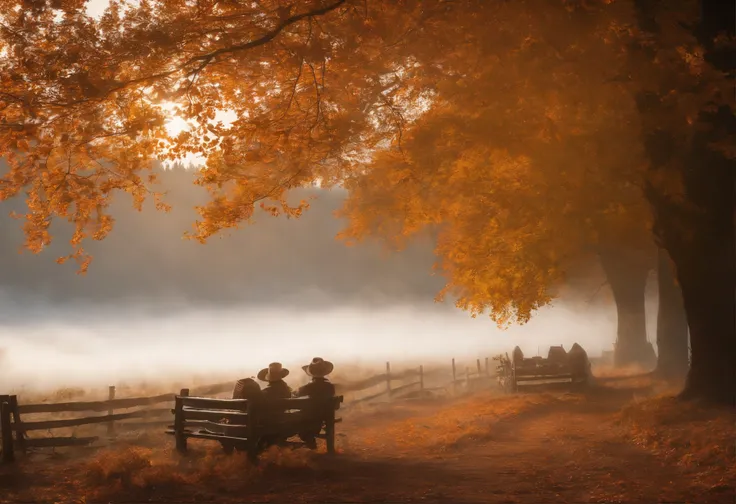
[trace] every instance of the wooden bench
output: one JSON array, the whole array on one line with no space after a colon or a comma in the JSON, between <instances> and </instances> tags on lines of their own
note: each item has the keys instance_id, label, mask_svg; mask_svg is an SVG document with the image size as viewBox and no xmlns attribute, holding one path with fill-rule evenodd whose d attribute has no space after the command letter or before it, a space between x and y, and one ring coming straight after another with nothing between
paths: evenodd
<instances>
[{"instance_id":1,"label":"wooden bench","mask_svg":"<svg viewBox=\"0 0 736 504\"><path fill-rule=\"evenodd\" d=\"M335 424L342 420L334 415L343 401L343 396L324 398L260 399L256 400L234 399L220 399L200 397L190 397L188 389L182 389L179 395L175 396L174 423L165 433L175 436L177 451L183 453L187 451L187 438L218 440L228 454L235 449L247 452L252 461L256 461L258 453L264 448L263 440L269 438L286 439L316 425L321 425L320 433L315 437L326 440L327 452L331 454L335 452ZM299 446L305 443L289 442L288 444Z\"/></svg>"}]
</instances>

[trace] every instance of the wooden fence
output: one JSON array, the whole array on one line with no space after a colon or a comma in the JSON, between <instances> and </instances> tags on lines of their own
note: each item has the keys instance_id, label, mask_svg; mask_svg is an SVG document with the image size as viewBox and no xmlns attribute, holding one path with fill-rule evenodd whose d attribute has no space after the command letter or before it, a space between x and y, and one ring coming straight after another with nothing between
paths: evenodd
<instances>
[{"instance_id":1,"label":"wooden fence","mask_svg":"<svg viewBox=\"0 0 736 504\"><path fill-rule=\"evenodd\" d=\"M13 462L16 448L24 452L27 448L82 446L88 445L98 440L100 436L77 437L73 435L41 438L29 437L28 432L66 428L97 424L105 425L107 437L114 437L118 431L163 426L172 423L171 415L175 394L164 394L151 397L127 398L115 399L115 386L109 386L107 400L54 403L20 404L16 395L0 395L0 429L2 437L2 462ZM485 358L485 365L481 367L481 360L477 359L475 369L466 366L463 373L458 373L454 357L452 363L452 380L448 383L427 387L424 379L432 379L443 373L438 367L426 373L424 366L393 373L390 363L386 362L386 372L361 380L337 385L338 394L358 393L385 384L382 390L347 402L346 405L370 402L383 397L389 401L400 399L422 398L436 390L451 389L454 394L471 390L478 385L488 384L494 376L489 369L489 359ZM193 396L209 396L230 392L233 387L233 381L195 388L191 392ZM24 420L26 415L38 414L106 412L102 415L35 421Z\"/></svg>"}]
</instances>

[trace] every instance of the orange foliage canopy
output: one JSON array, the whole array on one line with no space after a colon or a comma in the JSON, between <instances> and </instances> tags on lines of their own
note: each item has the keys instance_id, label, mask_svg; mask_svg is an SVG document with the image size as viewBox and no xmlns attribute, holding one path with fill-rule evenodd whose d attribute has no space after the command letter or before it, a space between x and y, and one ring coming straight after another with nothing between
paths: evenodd
<instances>
[{"instance_id":1,"label":"orange foliage canopy","mask_svg":"<svg viewBox=\"0 0 736 504\"><path fill-rule=\"evenodd\" d=\"M599 245L621 242L642 245L648 240L649 213L636 182L643 163L638 137L638 115L628 87L617 79L627 59L622 30L615 22L627 14L605 9L575 9L559 4L536 9L515 2L485 6L495 28L465 32L462 20L447 24L455 31L444 30L431 52L438 53L453 40L462 41L442 65L453 70L439 81L432 109L416 121L404 137L400 150L378 153L364 174L348 180L350 196L344 213L351 221L343 236L356 239L372 234L390 237L396 245L428 225L438 234L439 267L450 280L442 293L456 296L459 306L476 314L488 309L497 322L526 321L534 309L552 300L554 288L564 281L566 266L596 252Z\"/></svg>"},{"instance_id":2,"label":"orange foliage canopy","mask_svg":"<svg viewBox=\"0 0 736 504\"><path fill-rule=\"evenodd\" d=\"M553 296L552 287L563 280L566 263L606 242L645 242L650 218L640 192L643 163L633 91L661 80L661 71L633 65L626 46L636 34L630 3L610 0L494 2L430 0L330 0L286 1L144 0L134 6L115 0L99 20L86 16L81 0L0 0L0 155L10 163L0 182L0 197L6 199L27 191L26 246L36 252L51 240L48 229L53 217L67 218L76 225L74 256L86 262L82 240L103 238L113 224L106 210L115 192L131 192L138 207L150 192L165 209L145 172L153 159L174 160L193 152L208 158L198 180L212 191L212 200L200 212L193 237L203 241L220 230L248 221L258 203L275 215L299 216L308 204L289 205L286 190L316 182L326 187L344 183L351 193L343 215L348 216L347 240L379 235L397 243L426 228L437 234L439 265L449 280L445 292L458 296L460 306L477 313L489 308L497 321L522 320ZM712 78L685 40L678 55L701 73L674 70L695 80ZM173 139L164 125L171 109L194 126ZM216 120L218 111L228 111L235 119L228 125ZM677 98L695 110L701 104L685 93Z\"/></svg>"},{"instance_id":3,"label":"orange foliage canopy","mask_svg":"<svg viewBox=\"0 0 736 504\"><path fill-rule=\"evenodd\" d=\"M151 189L152 179L141 176L154 159L175 159L193 151L209 158L199 180L213 188L213 201L202 210L195 237L205 239L219 230L249 219L255 203L266 200L273 211L297 216L305 206L290 207L283 198L284 190L318 180L328 185L341 179L355 158L382 139L391 137L401 122L395 103L414 92L403 85L414 72L410 64L387 57L383 49L445 7L442 2L381 2L369 6L345 0L294 2L141 1L136 7L114 0L99 21L86 16L82 0L34 1L1 0L0 73L0 155L10 163L0 188L3 200L27 190L26 246L36 252L51 240L48 229L52 217L68 218L77 225L72 241L80 258L84 256L81 244L85 237L103 238L113 221L105 212L115 191L131 192L138 207ZM196 127L171 139L166 132L166 103L173 103L178 117L194 121ZM215 120L217 111L230 111L236 118L229 128Z\"/></svg>"}]
</instances>

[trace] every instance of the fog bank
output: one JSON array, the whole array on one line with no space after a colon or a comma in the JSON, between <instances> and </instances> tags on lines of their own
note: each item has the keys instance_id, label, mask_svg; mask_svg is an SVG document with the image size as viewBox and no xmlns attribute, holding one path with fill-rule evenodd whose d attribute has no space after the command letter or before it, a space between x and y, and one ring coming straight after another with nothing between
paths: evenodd
<instances>
[{"instance_id":1,"label":"fog bank","mask_svg":"<svg viewBox=\"0 0 736 504\"><path fill-rule=\"evenodd\" d=\"M296 364L308 362L316 354L332 360L337 364L380 366L384 361L401 362L449 362L452 357L471 364L474 360L510 350L517 343L529 354L535 354L539 346L544 354L548 345L562 343L568 348L575 341L581 343L593 356L610 347L615 337L615 325L605 313L573 313L563 308L544 309L528 324L501 331L487 318L472 319L466 313L448 310L433 310L430 304L370 310L343 307L327 310L297 310L275 307L252 310L193 310L187 313L153 315L141 312L123 316L113 307L87 314L77 313L20 325L0 327L0 347L3 351L0 379L4 389L45 389L66 386L102 387L122 382L187 380L199 376L250 376L272 361L282 361L300 374Z\"/></svg>"}]
</instances>

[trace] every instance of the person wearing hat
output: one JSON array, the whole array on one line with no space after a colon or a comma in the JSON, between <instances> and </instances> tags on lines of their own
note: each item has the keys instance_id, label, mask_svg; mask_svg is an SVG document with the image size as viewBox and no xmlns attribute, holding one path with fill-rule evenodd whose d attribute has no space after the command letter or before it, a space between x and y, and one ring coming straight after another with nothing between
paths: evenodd
<instances>
[{"instance_id":1,"label":"person wearing hat","mask_svg":"<svg viewBox=\"0 0 736 504\"><path fill-rule=\"evenodd\" d=\"M335 396L335 386L325 377L333 371L334 367L332 363L319 357L314 357L310 363L302 367L305 373L311 377L311 381L297 390L296 397L321 397L327 398ZM320 421L299 433L299 436L308 448L312 449L316 449L316 437L320 432L322 428L322 422Z\"/></svg>"},{"instance_id":2,"label":"person wearing hat","mask_svg":"<svg viewBox=\"0 0 736 504\"><path fill-rule=\"evenodd\" d=\"M319 357L316 357L308 364L301 367L307 375L311 377L311 381L305 385L299 388L296 394L297 397L333 397L335 394L335 387L326 377L334 370L334 364Z\"/></svg>"},{"instance_id":3,"label":"person wearing hat","mask_svg":"<svg viewBox=\"0 0 736 504\"><path fill-rule=\"evenodd\" d=\"M260 370L257 376L258 380L269 383L262 391L262 396L266 399L289 398L292 396L292 390L283 379L289 374L289 370L283 367L281 363L273 362L268 367Z\"/></svg>"},{"instance_id":4,"label":"person wearing hat","mask_svg":"<svg viewBox=\"0 0 736 504\"><path fill-rule=\"evenodd\" d=\"M260 370L257 375L258 380L267 382L267 386L261 390L261 396L263 400L276 399L287 399L292 397L292 390L284 380L285 377L289 375L289 370L283 367L281 363L273 362L266 368ZM269 434L262 437L261 442L264 448L273 445L277 445L287 440L290 435Z\"/></svg>"}]
</instances>

